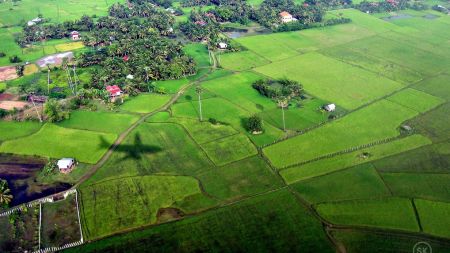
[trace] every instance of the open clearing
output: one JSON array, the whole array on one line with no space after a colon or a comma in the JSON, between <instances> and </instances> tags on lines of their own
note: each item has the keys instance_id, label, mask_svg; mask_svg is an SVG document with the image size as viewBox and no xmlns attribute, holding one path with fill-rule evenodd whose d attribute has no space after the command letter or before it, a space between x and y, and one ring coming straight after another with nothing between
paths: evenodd
<instances>
[{"instance_id":1,"label":"open clearing","mask_svg":"<svg viewBox=\"0 0 450 253\"><path fill-rule=\"evenodd\" d=\"M70 114L70 118L61 122L58 125L63 127L95 131L99 132L112 133L119 134L124 131L135 122L140 118L136 115L117 113L98 112L84 111L75 111Z\"/></svg>"},{"instance_id":2,"label":"open clearing","mask_svg":"<svg viewBox=\"0 0 450 253\"><path fill-rule=\"evenodd\" d=\"M6 141L4 140L14 139L33 134L39 130L41 126L41 124L37 122L32 122L28 121L24 122L14 122L0 121L0 141Z\"/></svg>"},{"instance_id":3,"label":"open clearing","mask_svg":"<svg viewBox=\"0 0 450 253\"><path fill-rule=\"evenodd\" d=\"M189 196L201 193L197 180L191 177L175 176L139 176L135 177L120 178L106 181L92 185L83 187L81 193L83 201L83 219L85 223L85 230L88 237L92 239L113 233L123 229L136 227L156 222L156 215L159 209L164 207L169 207L178 201L181 201ZM161 191L166 193L160 196Z\"/></svg>"},{"instance_id":4,"label":"open clearing","mask_svg":"<svg viewBox=\"0 0 450 253\"><path fill-rule=\"evenodd\" d=\"M448 214L450 211L450 203L446 202L437 202L419 199L415 199L414 202L417 208L423 229L427 233L443 237L450 237L450 223L448 219Z\"/></svg>"},{"instance_id":5,"label":"open clearing","mask_svg":"<svg viewBox=\"0 0 450 253\"><path fill-rule=\"evenodd\" d=\"M125 111L140 113L149 113L162 106L169 101L170 97L170 96L155 94L142 94L135 97L131 98L130 98L124 102L124 103L120 108Z\"/></svg>"},{"instance_id":6,"label":"open clearing","mask_svg":"<svg viewBox=\"0 0 450 253\"><path fill-rule=\"evenodd\" d=\"M370 161L397 154L429 144L432 142L427 138L420 135L414 135L409 137L408 137L383 144L375 145L375 146L336 156L329 158L320 159L320 160L304 164L305 165L294 166L280 171L281 176L289 183L299 180L322 175L335 171L363 163ZM368 157L364 155L364 153L368 154Z\"/></svg>"},{"instance_id":7,"label":"open clearing","mask_svg":"<svg viewBox=\"0 0 450 253\"><path fill-rule=\"evenodd\" d=\"M96 163L102 156L116 138L115 134L98 133L90 131L70 129L57 126L53 124L47 123L36 133L25 137L3 142L0 147L0 152L29 155L35 155L54 158L73 157L80 162L91 163Z\"/></svg>"},{"instance_id":8,"label":"open clearing","mask_svg":"<svg viewBox=\"0 0 450 253\"><path fill-rule=\"evenodd\" d=\"M384 185L382 180L378 175L375 169L369 164L363 164L365 165L356 166L350 169L326 175L308 180L298 182L292 185L308 202L313 203L332 201L371 198L389 196L389 191ZM345 181L345 184L341 183Z\"/></svg>"},{"instance_id":9,"label":"open clearing","mask_svg":"<svg viewBox=\"0 0 450 253\"><path fill-rule=\"evenodd\" d=\"M241 71L264 65L270 63L270 62L254 53L250 51L241 51L243 52L228 53L220 55L220 64L223 68L237 71Z\"/></svg>"},{"instance_id":10,"label":"open clearing","mask_svg":"<svg viewBox=\"0 0 450 253\"><path fill-rule=\"evenodd\" d=\"M371 72L353 66L323 55L318 53L310 53L296 57L256 68L255 71L274 78L281 78L288 77L301 83L308 92L315 96L335 103L347 109L354 109L401 88L401 84Z\"/></svg>"},{"instance_id":11,"label":"open clearing","mask_svg":"<svg viewBox=\"0 0 450 253\"><path fill-rule=\"evenodd\" d=\"M276 167L280 168L306 161L322 156L373 142L379 141L399 135L397 128L401 123L407 119L418 114L414 111L386 100L382 100L321 127L263 149L264 153ZM346 131L351 128L353 131Z\"/></svg>"},{"instance_id":12,"label":"open clearing","mask_svg":"<svg viewBox=\"0 0 450 253\"><path fill-rule=\"evenodd\" d=\"M224 165L231 162L243 159L250 156L257 154L257 150L245 135L240 134L228 137L201 145L207 154L215 164L219 166Z\"/></svg>"},{"instance_id":13,"label":"open clearing","mask_svg":"<svg viewBox=\"0 0 450 253\"><path fill-rule=\"evenodd\" d=\"M320 204L317 207L317 211L326 219L335 224L380 227L419 232L419 228L414 213L411 200L398 198L386 198L388 199L373 200L347 201L343 202Z\"/></svg>"}]
</instances>

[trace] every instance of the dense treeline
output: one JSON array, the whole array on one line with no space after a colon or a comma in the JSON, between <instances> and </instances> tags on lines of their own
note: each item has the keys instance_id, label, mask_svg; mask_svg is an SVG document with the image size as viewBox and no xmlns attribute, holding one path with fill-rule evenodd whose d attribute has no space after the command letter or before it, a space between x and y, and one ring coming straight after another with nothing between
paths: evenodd
<instances>
[{"instance_id":1,"label":"dense treeline","mask_svg":"<svg viewBox=\"0 0 450 253\"><path fill-rule=\"evenodd\" d=\"M212 45L217 44L219 39L219 34L222 28L212 13L201 11L203 10L193 10L190 15L188 21L184 22L180 24L180 29L185 35L188 39L195 41L199 41L206 40Z\"/></svg>"},{"instance_id":2,"label":"dense treeline","mask_svg":"<svg viewBox=\"0 0 450 253\"><path fill-rule=\"evenodd\" d=\"M69 36L72 31L91 31L94 27L94 23L93 18L85 15L79 20L75 21L66 21L62 23L58 24L46 24L45 22L33 25L29 25L25 24L23 28L23 33L16 37L16 41L21 47L25 47L29 44L36 42L43 41L50 39L61 39Z\"/></svg>"},{"instance_id":3,"label":"dense treeline","mask_svg":"<svg viewBox=\"0 0 450 253\"><path fill-rule=\"evenodd\" d=\"M79 60L79 66L84 67L95 65L102 66L93 70L91 86L98 89L107 84L117 84L132 94L139 90L147 90L147 82L152 80L175 79L195 73L195 62L184 54L181 43L176 43L165 36L171 34L174 18L164 11L152 7L147 2L141 5L134 4L132 8L119 4L113 5L110 9L110 16L100 18L89 35L85 36L84 41L87 46L101 46L96 50L82 54Z\"/></svg>"},{"instance_id":4,"label":"dense treeline","mask_svg":"<svg viewBox=\"0 0 450 253\"><path fill-rule=\"evenodd\" d=\"M281 25L277 28L276 32L280 32L295 31L312 28L317 27L322 27L348 23L352 22L352 20L348 18L346 18L340 17L342 18L338 18L330 19L320 23L315 23L305 24L298 22L285 23Z\"/></svg>"},{"instance_id":5,"label":"dense treeline","mask_svg":"<svg viewBox=\"0 0 450 253\"><path fill-rule=\"evenodd\" d=\"M361 4L354 6L358 9L364 12L374 13L383 12L389 12L401 10L409 8L412 9L419 10L423 10L428 8L426 4L420 1L402 0L384 0L386 1L378 2L372 2L364 1L360 3Z\"/></svg>"},{"instance_id":6,"label":"dense treeline","mask_svg":"<svg viewBox=\"0 0 450 253\"><path fill-rule=\"evenodd\" d=\"M292 98L301 96L303 89L302 85L295 81L287 79L269 80L260 79L256 81L251 86L258 91L262 95L272 99L276 99L282 97Z\"/></svg>"}]
</instances>

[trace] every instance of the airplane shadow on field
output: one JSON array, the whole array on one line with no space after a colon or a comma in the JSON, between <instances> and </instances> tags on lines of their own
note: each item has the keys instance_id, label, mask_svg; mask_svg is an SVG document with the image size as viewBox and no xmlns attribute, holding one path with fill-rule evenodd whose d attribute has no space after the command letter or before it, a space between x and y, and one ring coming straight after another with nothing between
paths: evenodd
<instances>
[{"instance_id":1,"label":"airplane shadow on field","mask_svg":"<svg viewBox=\"0 0 450 253\"><path fill-rule=\"evenodd\" d=\"M163 150L159 146L151 145L146 145L142 143L142 141L141 137L139 133L134 134L134 144L121 144L117 146L114 150L114 152L120 152L125 154L125 155L121 160L121 161L129 159L137 160L141 160L143 156L143 155L157 153ZM111 146L101 135L100 140L100 146L107 149Z\"/></svg>"}]
</instances>

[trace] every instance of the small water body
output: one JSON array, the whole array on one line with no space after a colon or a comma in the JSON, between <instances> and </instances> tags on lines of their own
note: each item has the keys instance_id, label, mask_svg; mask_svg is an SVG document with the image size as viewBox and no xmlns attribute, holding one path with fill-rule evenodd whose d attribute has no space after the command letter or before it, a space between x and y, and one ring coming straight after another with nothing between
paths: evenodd
<instances>
[{"instance_id":1,"label":"small water body","mask_svg":"<svg viewBox=\"0 0 450 253\"><path fill-rule=\"evenodd\" d=\"M397 14L399 15L395 15L387 17L383 17L382 19L386 21L392 21L402 19L406 19L411 18L414 16L407 14Z\"/></svg>"},{"instance_id":2,"label":"small water body","mask_svg":"<svg viewBox=\"0 0 450 253\"><path fill-rule=\"evenodd\" d=\"M423 16L423 18L428 19L435 19L439 17L439 16L432 14L427 14Z\"/></svg>"},{"instance_id":3,"label":"small water body","mask_svg":"<svg viewBox=\"0 0 450 253\"><path fill-rule=\"evenodd\" d=\"M254 35L267 34L271 32L271 31L265 28L259 28L261 27L255 28L253 27L248 29L242 28L238 28L226 27L224 31L224 34L228 36L230 38L234 39L242 37L250 36Z\"/></svg>"},{"instance_id":4,"label":"small water body","mask_svg":"<svg viewBox=\"0 0 450 253\"><path fill-rule=\"evenodd\" d=\"M13 196L13 199L9 206L15 206L66 190L70 188L71 184L64 183L42 184L36 181L36 177L45 164L42 160L33 158L25 158L0 156L0 178L6 180Z\"/></svg>"}]
</instances>

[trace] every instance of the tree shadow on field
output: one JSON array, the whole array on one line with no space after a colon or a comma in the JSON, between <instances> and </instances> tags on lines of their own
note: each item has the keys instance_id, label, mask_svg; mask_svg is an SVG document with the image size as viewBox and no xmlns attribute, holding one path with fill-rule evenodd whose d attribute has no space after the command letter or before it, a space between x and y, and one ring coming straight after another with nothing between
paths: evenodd
<instances>
[{"instance_id":1,"label":"tree shadow on field","mask_svg":"<svg viewBox=\"0 0 450 253\"><path fill-rule=\"evenodd\" d=\"M121 144L117 146L114 150L114 152L120 152L125 154L125 155L121 160L133 159L134 160L141 160L143 156L143 155L157 153L163 150L159 146L151 145L147 145L142 143L141 135L137 132L134 136L134 144ZM103 148L108 148L111 146L110 145L101 135L100 140L101 141L100 146Z\"/></svg>"}]
</instances>

